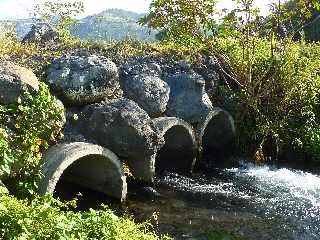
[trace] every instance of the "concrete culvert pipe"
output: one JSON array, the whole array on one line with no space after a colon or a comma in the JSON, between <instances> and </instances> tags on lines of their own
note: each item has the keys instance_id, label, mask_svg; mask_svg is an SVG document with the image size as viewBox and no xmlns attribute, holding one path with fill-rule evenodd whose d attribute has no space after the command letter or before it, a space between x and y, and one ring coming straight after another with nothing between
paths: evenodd
<instances>
[{"instance_id":1,"label":"concrete culvert pipe","mask_svg":"<svg viewBox=\"0 0 320 240\"><path fill-rule=\"evenodd\" d=\"M166 170L171 172L184 173L191 173L196 160L197 150L197 145L195 136L193 128L189 124L184 121L174 117L162 117L160 118L153 119L153 122L159 133L163 136L165 140L165 144L159 149L156 155L155 164L155 169L156 173L160 173Z\"/></svg>"},{"instance_id":2,"label":"concrete culvert pipe","mask_svg":"<svg viewBox=\"0 0 320 240\"><path fill-rule=\"evenodd\" d=\"M105 194L109 197L121 200L121 201L125 199L127 191L126 179L123 172L121 163L116 155L109 150L98 145L79 142L73 142L75 143L61 144L51 147L44 156L44 163L42 167L44 176L40 185L40 193L43 195L47 193L55 193L58 182L62 180L72 184L78 185L96 192Z\"/></svg>"},{"instance_id":3,"label":"concrete culvert pipe","mask_svg":"<svg viewBox=\"0 0 320 240\"><path fill-rule=\"evenodd\" d=\"M218 158L224 155L229 155L232 151L233 144L235 139L235 128L234 121L231 115L227 112L219 108L215 108L209 112L202 123L198 123L197 130L199 140L200 152L201 155L209 155Z\"/></svg>"}]
</instances>

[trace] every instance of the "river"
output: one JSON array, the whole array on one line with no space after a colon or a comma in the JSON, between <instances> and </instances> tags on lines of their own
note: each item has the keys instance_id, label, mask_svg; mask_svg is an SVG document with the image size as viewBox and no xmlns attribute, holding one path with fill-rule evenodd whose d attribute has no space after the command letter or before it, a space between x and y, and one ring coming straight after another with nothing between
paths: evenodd
<instances>
[{"instance_id":1,"label":"river","mask_svg":"<svg viewBox=\"0 0 320 240\"><path fill-rule=\"evenodd\" d=\"M143 220L151 219L161 233L168 233L176 239L210 239L210 233L216 229L225 229L245 239L262 240L281 240L289 239L296 240L320 240L320 176L306 172L282 168L278 169L268 166L256 166L248 164L242 164L240 168L220 169L212 169L207 172L188 177L173 173L166 173L156 179L155 188L160 196L146 198L144 193L131 194L127 204L129 212L135 215L136 219Z\"/></svg>"}]
</instances>

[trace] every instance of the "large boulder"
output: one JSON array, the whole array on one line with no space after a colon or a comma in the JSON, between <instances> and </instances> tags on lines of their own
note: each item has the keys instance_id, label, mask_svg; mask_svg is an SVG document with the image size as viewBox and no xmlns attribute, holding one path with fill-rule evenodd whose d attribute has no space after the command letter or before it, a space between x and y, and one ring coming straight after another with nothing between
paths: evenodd
<instances>
[{"instance_id":1,"label":"large boulder","mask_svg":"<svg viewBox=\"0 0 320 240\"><path fill-rule=\"evenodd\" d=\"M42 23L44 22L40 23L33 24L30 30L24 37L22 40L22 42L27 42L46 43L51 41L54 42L58 40L59 40L59 33L51 27L48 23Z\"/></svg>"},{"instance_id":2,"label":"large boulder","mask_svg":"<svg viewBox=\"0 0 320 240\"><path fill-rule=\"evenodd\" d=\"M155 155L157 151L164 143L163 137L159 136L148 114L134 102L128 99L121 98L87 106L79 115L79 118L75 126L78 132L82 134L88 139L115 152L118 156L127 161L131 168L134 175L142 180L149 182L153 180Z\"/></svg>"},{"instance_id":3,"label":"large boulder","mask_svg":"<svg viewBox=\"0 0 320 240\"><path fill-rule=\"evenodd\" d=\"M160 78L156 76L152 76L143 74L139 75L135 75L130 78L126 78L122 81L123 83L123 89L125 94L127 98L134 100L141 107L152 117L159 116L166 111L167 104L169 100L169 96L170 90L168 84Z\"/></svg>"},{"instance_id":4,"label":"large boulder","mask_svg":"<svg viewBox=\"0 0 320 240\"><path fill-rule=\"evenodd\" d=\"M52 65L47 70L48 75L47 80L57 94L66 105L85 105L91 103L101 102L102 100L116 98L122 96L122 91L120 88L117 66L110 60L102 56L92 55L86 53L67 55L53 61Z\"/></svg>"},{"instance_id":5,"label":"large boulder","mask_svg":"<svg viewBox=\"0 0 320 240\"><path fill-rule=\"evenodd\" d=\"M221 79L219 67L219 63L216 57L212 56L205 56L203 60L199 62L194 65L194 70L198 73L204 78L205 82L205 89L207 93L211 96L215 94L219 85L221 85L222 80Z\"/></svg>"},{"instance_id":6,"label":"large boulder","mask_svg":"<svg viewBox=\"0 0 320 240\"><path fill-rule=\"evenodd\" d=\"M17 101L21 97L22 97L24 93L28 91L31 92L38 92L39 88L39 82L37 78L34 73L30 70L20 66L14 64L10 62L2 62L0 65L0 104L9 104Z\"/></svg>"},{"instance_id":7,"label":"large boulder","mask_svg":"<svg viewBox=\"0 0 320 240\"><path fill-rule=\"evenodd\" d=\"M170 88L170 99L168 104L166 113L168 116L172 116L180 118L190 123L195 124L200 122L203 120L213 107L208 95L205 91L205 82L203 78L198 74L191 71L189 72L180 72L166 76L166 81Z\"/></svg>"},{"instance_id":8,"label":"large boulder","mask_svg":"<svg viewBox=\"0 0 320 240\"><path fill-rule=\"evenodd\" d=\"M124 91L125 96L139 104L151 117L161 116L166 110L167 102L168 104L170 91L168 84L161 79L162 71L160 65L147 59L142 58L135 58L129 60L122 64L120 68L121 84Z\"/></svg>"}]
</instances>

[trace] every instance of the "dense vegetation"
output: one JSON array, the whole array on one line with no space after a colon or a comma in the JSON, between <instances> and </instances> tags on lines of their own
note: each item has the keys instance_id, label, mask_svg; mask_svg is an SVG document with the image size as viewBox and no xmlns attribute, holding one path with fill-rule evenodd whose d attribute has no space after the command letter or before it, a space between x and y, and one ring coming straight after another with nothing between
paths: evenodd
<instances>
[{"instance_id":1,"label":"dense vegetation","mask_svg":"<svg viewBox=\"0 0 320 240\"><path fill-rule=\"evenodd\" d=\"M163 32L164 40L153 44L128 39L118 42L102 43L82 41L71 36L66 30L71 29L73 19L67 18L65 22L58 22L59 31L63 33L63 41L54 46L41 46L31 43L21 43L9 30L0 39L0 60L9 60L32 69L40 78L44 77L43 67L50 63L54 57L75 49L84 48L92 52L98 52L118 62L127 57L138 55L147 55L169 57L173 62L183 58L194 64L198 64L205 55L213 55L221 65L220 74L224 82L211 97L215 105L220 106L231 112L235 119L238 131L237 146L238 153L249 156L258 161L295 160L299 159L320 166L320 43L306 41L302 38L294 42L296 31L289 31L284 36L280 26L287 24L288 18L307 16L303 21L311 21L313 9L318 9L317 1L309 1L315 5L298 6L300 11L294 12L288 17L285 6L274 4L274 10L267 20L261 21L250 0L237 1L237 7L226 16L220 25L210 16L215 10L216 1L180 0L163 1L155 0L151 5L150 14L143 18L140 22ZM119 218L106 208L75 213L71 203L62 203L50 197L40 198L35 194L40 173L37 169L44 150L60 138L60 124L62 108L50 92L45 83L41 83L40 95L27 94L19 102L6 106L0 105L0 166L1 180L5 182L10 191L24 200L20 200L5 193L0 193L0 238L8 239L160 239L148 224L137 224L128 217ZM4 127L9 120L13 122L11 130Z\"/></svg>"}]
</instances>

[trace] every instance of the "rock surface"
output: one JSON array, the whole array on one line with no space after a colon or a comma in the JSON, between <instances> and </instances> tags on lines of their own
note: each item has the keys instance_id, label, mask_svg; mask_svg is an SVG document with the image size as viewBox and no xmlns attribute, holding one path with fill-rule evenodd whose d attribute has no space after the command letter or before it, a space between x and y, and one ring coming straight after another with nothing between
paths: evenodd
<instances>
[{"instance_id":1,"label":"rock surface","mask_svg":"<svg viewBox=\"0 0 320 240\"><path fill-rule=\"evenodd\" d=\"M142 58L135 58L129 60L122 64L120 68L121 84L124 91L125 96L130 99L138 103L139 106L141 107L152 117L160 116L162 114L166 111L166 107L169 99L170 90L168 84L161 79L162 70L159 64L147 60Z\"/></svg>"},{"instance_id":2,"label":"rock surface","mask_svg":"<svg viewBox=\"0 0 320 240\"><path fill-rule=\"evenodd\" d=\"M182 119L190 123L197 123L202 121L210 111L213 107L208 95L205 91L205 81L200 75L193 72L182 72L166 76L166 81L170 88L170 99L168 105L166 114L169 116L177 117Z\"/></svg>"},{"instance_id":3,"label":"rock surface","mask_svg":"<svg viewBox=\"0 0 320 240\"><path fill-rule=\"evenodd\" d=\"M22 40L22 42L30 42L45 43L50 41L54 41L52 42L59 40L59 33L52 28L49 24L45 23L37 23L31 27L31 30L26 34Z\"/></svg>"},{"instance_id":4,"label":"rock surface","mask_svg":"<svg viewBox=\"0 0 320 240\"><path fill-rule=\"evenodd\" d=\"M57 94L66 105L82 105L99 102L108 98L110 99L122 96L122 91L120 88L117 66L111 61L103 56L91 55L86 53L67 55L53 61L52 65L48 69L48 75L47 80Z\"/></svg>"},{"instance_id":5,"label":"rock surface","mask_svg":"<svg viewBox=\"0 0 320 240\"><path fill-rule=\"evenodd\" d=\"M138 178L147 181L153 181L154 165L154 156L157 151L164 143L163 139L156 131L147 113L134 102L128 99L121 98L87 106L80 114L78 122L76 126L77 131L82 134L88 139L92 140L116 153L120 158L127 160L129 165L132 169L133 174Z\"/></svg>"},{"instance_id":6,"label":"rock surface","mask_svg":"<svg viewBox=\"0 0 320 240\"><path fill-rule=\"evenodd\" d=\"M167 104L169 100L169 96L170 90L168 84L158 77L142 74L133 76L122 81L123 85L124 92L126 96L136 102L142 108L152 117L159 116L166 111Z\"/></svg>"},{"instance_id":7,"label":"rock surface","mask_svg":"<svg viewBox=\"0 0 320 240\"><path fill-rule=\"evenodd\" d=\"M23 96L24 93L28 91L31 92L37 92L39 89L39 82L37 78L34 73L30 70L20 66L14 64L10 62L2 62L0 65L0 104L9 104L18 101L19 98Z\"/></svg>"},{"instance_id":8,"label":"rock surface","mask_svg":"<svg viewBox=\"0 0 320 240\"><path fill-rule=\"evenodd\" d=\"M212 56L207 56L203 61L203 62L198 63L194 66L194 70L198 73L204 78L205 82L205 88L206 92L210 95L214 95L216 92L217 88L221 83L221 81L219 71L218 61L216 58Z\"/></svg>"}]
</instances>

